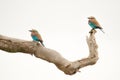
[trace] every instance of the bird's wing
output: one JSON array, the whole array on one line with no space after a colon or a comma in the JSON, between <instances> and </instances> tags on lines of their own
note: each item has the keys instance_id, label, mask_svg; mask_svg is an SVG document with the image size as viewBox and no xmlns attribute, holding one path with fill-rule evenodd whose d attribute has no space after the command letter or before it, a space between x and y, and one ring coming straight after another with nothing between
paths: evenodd
<instances>
[{"instance_id":1,"label":"bird's wing","mask_svg":"<svg viewBox=\"0 0 120 80\"><path fill-rule=\"evenodd\" d=\"M43 40L40 34L38 33L35 35L37 36L39 40L43 41Z\"/></svg>"},{"instance_id":2,"label":"bird's wing","mask_svg":"<svg viewBox=\"0 0 120 80\"><path fill-rule=\"evenodd\" d=\"M91 20L91 22L95 24L97 27L101 27L101 26L97 20L95 19Z\"/></svg>"},{"instance_id":3,"label":"bird's wing","mask_svg":"<svg viewBox=\"0 0 120 80\"><path fill-rule=\"evenodd\" d=\"M88 20L88 24L93 28L96 28L96 26L93 22L89 21Z\"/></svg>"}]
</instances>

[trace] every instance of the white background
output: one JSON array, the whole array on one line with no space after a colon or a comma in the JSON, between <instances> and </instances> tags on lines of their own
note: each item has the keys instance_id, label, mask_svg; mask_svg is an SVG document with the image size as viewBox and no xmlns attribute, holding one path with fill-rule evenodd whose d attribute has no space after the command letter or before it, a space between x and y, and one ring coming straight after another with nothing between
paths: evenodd
<instances>
[{"instance_id":1,"label":"white background","mask_svg":"<svg viewBox=\"0 0 120 80\"><path fill-rule=\"evenodd\" d=\"M95 65L86 67L82 69L81 68L81 72L71 76L64 74L61 70L57 69L55 65L27 54L17 53L10 53L2 51L0 51L0 80L89 80L119 80L120 78L119 74L120 74L120 41L120 36L119 38L120 32L120 19L119 21L120 15L120 4L119 6L120 1L118 0L0 0L0 34L3 35L20 39L27 40L31 41L30 32L27 31L30 29L37 29L41 34L44 40L44 43L47 48L51 48L61 53L60 54L70 61L74 61L88 56L89 52L88 47L86 41L86 36L89 36L89 32L91 28L89 26L87 17L90 16L95 16L102 26L104 28L105 34L104 34L99 30L97 30L96 39L97 42L99 47L98 49L99 55L99 59L97 63Z\"/></svg>"}]
</instances>

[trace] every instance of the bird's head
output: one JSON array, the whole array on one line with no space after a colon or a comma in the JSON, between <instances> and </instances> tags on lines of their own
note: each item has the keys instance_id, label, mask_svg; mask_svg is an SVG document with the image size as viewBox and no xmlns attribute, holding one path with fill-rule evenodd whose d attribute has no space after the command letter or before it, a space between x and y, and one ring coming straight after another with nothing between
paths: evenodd
<instances>
[{"instance_id":1,"label":"bird's head","mask_svg":"<svg viewBox=\"0 0 120 80\"><path fill-rule=\"evenodd\" d=\"M95 19L95 17L94 16L90 16L90 17L87 18L89 19Z\"/></svg>"},{"instance_id":2,"label":"bird's head","mask_svg":"<svg viewBox=\"0 0 120 80\"><path fill-rule=\"evenodd\" d=\"M32 32L39 32L37 30L33 29L28 31Z\"/></svg>"}]
</instances>

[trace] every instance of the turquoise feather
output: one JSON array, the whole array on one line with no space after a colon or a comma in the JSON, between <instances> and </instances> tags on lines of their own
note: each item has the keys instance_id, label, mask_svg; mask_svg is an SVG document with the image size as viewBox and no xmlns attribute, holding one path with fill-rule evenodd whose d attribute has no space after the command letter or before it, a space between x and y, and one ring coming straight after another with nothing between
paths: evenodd
<instances>
[{"instance_id":1,"label":"turquoise feather","mask_svg":"<svg viewBox=\"0 0 120 80\"><path fill-rule=\"evenodd\" d=\"M31 36L33 40L34 41L40 41L37 36L33 35Z\"/></svg>"},{"instance_id":2,"label":"turquoise feather","mask_svg":"<svg viewBox=\"0 0 120 80\"><path fill-rule=\"evenodd\" d=\"M104 33L105 33L102 29L102 28L95 25L95 24L91 22L87 23L89 24L91 28L95 29L99 29Z\"/></svg>"},{"instance_id":3,"label":"turquoise feather","mask_svg":"<svg viewBox=\"0 0 120 80\"><path fill-rule=\"evenodd\" d=\"M91 28L96 29L97 27L94 23L90 22L87 24L89 24Z\"/></svg>"}]
</instances>

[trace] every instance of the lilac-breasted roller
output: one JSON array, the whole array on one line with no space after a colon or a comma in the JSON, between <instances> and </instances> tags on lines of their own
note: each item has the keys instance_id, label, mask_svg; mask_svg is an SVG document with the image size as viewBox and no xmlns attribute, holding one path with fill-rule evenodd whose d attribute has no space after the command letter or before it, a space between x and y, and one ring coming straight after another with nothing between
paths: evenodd
<instances>
[{"instance_id":1,"label":"lilac-breasted roller","mask_svg":"<svg viewBox=\"0 0 120 80\"><path fill-rule=\"evenodd\" d=\"M91 16L87 18L89 19L88 22L88 23L92 29L99 29L104 33L103 29L100 25L98 21L97 21L95 17Z\"/></svg>"},{"instance_id":2,"label":"lilac-breasted roller","mask_svg":"<svg viewBox=\"0 0 120 80\"><path fill-rule=\"evenodd\" d=\"M41 36L37 30L33 29L28 31L32 32L31 33L31 36L33 40L34 41L38 41L39 42L44 46L42 37Z\"/></svg>"}]
</instances>

